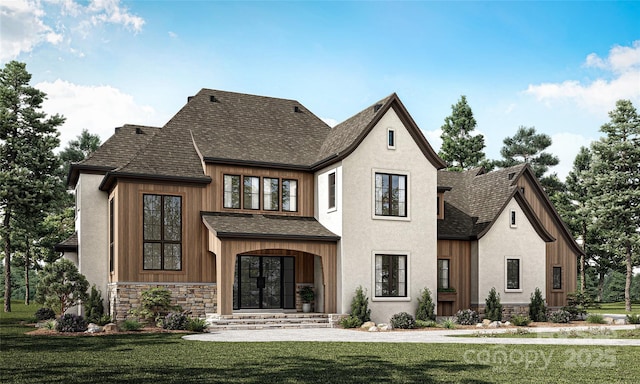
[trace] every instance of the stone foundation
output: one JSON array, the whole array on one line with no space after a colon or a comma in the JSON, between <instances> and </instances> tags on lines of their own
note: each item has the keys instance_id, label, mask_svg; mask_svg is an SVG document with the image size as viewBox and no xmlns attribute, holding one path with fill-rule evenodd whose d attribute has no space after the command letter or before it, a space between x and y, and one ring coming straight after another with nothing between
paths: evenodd
<instances>
[{"instance_id":1,"label":"stone foundation","mask_svg":"<svg viewBox=\"0 0 640 384\"><path fill-rule=\"evenodd\" d=\"M191 312L191 316L205 318L205 313L213 313L217 312L217 289L215 283L134 283L122 282L108 284L109 313L114 321L122 321L126 319L131 309L136 308L140 306L142 292L151 288L158 287L167 288L171 293L172 305L179 305L183 310Z\"/></svg>"},{"instance_id":2,"label":"stone foundation","mask_svg":"<svg viewBox=\"0 0 640 384\"><path fill-rule=\"evenodd\" d=\"M512 316L518 314L518 315L529 316L529 304L519 303L521 304L502 304L502 316L503 320L510 320ZM485 304L471 304L471 309L477 312L481 319L484 318L485 310Z\"/></svg>"}]
</instances>

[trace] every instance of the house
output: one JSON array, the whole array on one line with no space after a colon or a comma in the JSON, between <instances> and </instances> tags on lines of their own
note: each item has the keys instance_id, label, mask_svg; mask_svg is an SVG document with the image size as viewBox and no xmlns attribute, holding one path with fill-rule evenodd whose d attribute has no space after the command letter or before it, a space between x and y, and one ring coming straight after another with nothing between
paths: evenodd
<instances>
[{"instance_id":1,"label":"house","mask_svg":"<svg viewBox=\"0 0 640 384\"><path fill-rule=\"evenodd\" d=\"M438 314L448 314L460 308L480 307L491 285L503 292L503 302L519 306L528 304L528 295L539 285L552 305L562 305L575 285L576 254L580 252L527 166L483 174L480 169L457 174L439 171L445 167L395 93L331 128L297 101L206 89L195 94L163 128L124 125L88 159L71 166L68 183L76 191L76 234L57 248L78 264L80 271L108 297L109 314L122 321L132 307L138 306L141 292L156 285L169 289L175 302L197 315L269 310L300 311L299 288L310 285L315 292L315 312L348 313L355 290L362 285L369 297L374 321L387 321L395 312L415 312L420 293L425 287L438 296ZM555 289L556 266L561 267L562 288Z\"/></svg>"}]
</instances>

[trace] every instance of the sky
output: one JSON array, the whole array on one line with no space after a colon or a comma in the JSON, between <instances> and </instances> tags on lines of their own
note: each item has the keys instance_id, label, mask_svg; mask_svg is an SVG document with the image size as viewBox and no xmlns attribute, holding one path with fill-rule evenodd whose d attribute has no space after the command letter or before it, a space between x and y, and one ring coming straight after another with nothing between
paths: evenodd
<instances>
[{"instance_id":1,"label":"sky","mask_svg":"<svg viewBox=\"0 0 640 384\"><path fill-rule=\"evenodd\" d=\"M600 138L600 126L609 121L608 112L614 109L616 100L628 99L640 110L640 2L583 1L257 1L3 0L0 4L0 65L14 59L26 63L33 85L49 95L43 106L46 113L65 115L66 123L59 129L62 148L85 128L105 140L123 123L162 126L200 89L209 88L297 100L330 125L335 125L395 91L433 147L439 150L441 128L453 105L465 94L477 122L476 132L484 134L487 158L497 159L505 137L513 136L519 126L532 126L553 138L549 151L560 158L560 164L551 170L564 179L580 147Z\"/></svg>"}]
</instances>

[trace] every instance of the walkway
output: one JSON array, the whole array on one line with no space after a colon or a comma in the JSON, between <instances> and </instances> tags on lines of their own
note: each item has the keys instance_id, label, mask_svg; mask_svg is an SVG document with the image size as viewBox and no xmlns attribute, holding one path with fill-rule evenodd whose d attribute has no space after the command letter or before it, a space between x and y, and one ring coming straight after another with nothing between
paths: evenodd
<instances>
[{"instance_id":1,"label":"walkway","mask_svg":"<svg viewBox=\"0 0 640 384\"><path fill-rule=\"evenodd\" d=\"M514 330L514 328L491 329L431 330L397 331L383 332L370 332L337 328L309 328L305 329L237 330L222 330L209 333L195 334L182 337L187 340L222 342L265 342L290 341L343 342L442 343L475 344L508 344L531 345L535 344L558 345L588 345L611 346L640 346L640 339L615 339L606 337L591 339L563 338L554 338L544 335L534 338L506 338L484 337L450 337L454 335L472 335L478 333L501 333ZM636 325L626 325L608 326L596 325L592 326L534 328L525 328L531 332L540 333L564 331L568 332L572 330L581 331L596 328L608 328L612 330L627 330L636 328Z\"/></svg>"}]
</instances>

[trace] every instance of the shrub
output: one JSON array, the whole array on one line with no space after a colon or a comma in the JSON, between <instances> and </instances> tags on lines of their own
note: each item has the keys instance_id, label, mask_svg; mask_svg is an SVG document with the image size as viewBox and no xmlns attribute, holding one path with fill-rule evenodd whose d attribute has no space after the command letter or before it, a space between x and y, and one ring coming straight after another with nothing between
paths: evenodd
<instances>
[{"instance_id":1,"label":"shrub","mask_svg":"<svg viewBox=\"0 0 640 384\"><path fill-rule=\"evenodd\" d=\"M587 324L588 323L599 324L605 324L606 322L604 319L603 315L599 314L589 314L586 319Z\"/></svg>"},{"instance_id":2,"label":"shrub","mask_svg":"<svg viewBox=\"0 0 640 384\"><path fill-rule=\"evenodd\" d=\"M547 314L548 321L550 321L554 323L569 323L571 320L571 314L567 311L563 309L559 309L559 310L552 311Z\"/></svg>"},{"instance_id":3,"label":"shrub","mask_svg":"<svg viewBox=\"0 0 640 384\"><path fill-rule=\"evenodd\" d=\"M640 314L627 314L626 317L628 323L631 324L640 324Z\"/></svg>"},{"instance_id":4,"label":"shrub","mask_svg":"<svg viewBox=\"0 0 640 384\"><path fill-rule=\"evenodd\" d=\"M188 319L187 315L183 312L170 312L164 317L162 324L162 328L170 330L186 330L188 323Z\"/></svg>"},{"instance_id":5,"label":"shrub","mask_svg":"<svg viewBox=\"0 0 640 384\"><path fill-rule=\"evenodd\" d=\"M390 320L390 323L393 328L404 329L411 329L415 328L415 321L412 315L406 312L399 312L401 313L394 314Z\"/></svg>"},{"instance_id":6,"label":"shrub","mask_svg":"<svg viewBox=\"0 0 640 384\"><path fill-rule=\"evenodd\" d=\"M527 316L520 315L516 314L511 317L511 323L517 326L528 326L531 322L532 320ZM546 318L546 313L545 315L545 320Z\"/></svg>"},{"instance_id":7,"label":"shrub","mask_svg":"<svg viewBox=\"0 0 640 384\"><path fill-rule=\"evenodd\" d=\"M492 287L489 293L489 295L485 301L486 304L485 309L485 318L494 321L502 321L502 306L500 302L500 295L496 292L495 287Z\"/></svg>"},{"instance_id":8,"label":"shrub","mask_svg":"<svg viewBox=\"0 0 640 384\"><path fill-rule=\"evenodd\" d=\"M101 318L104 314L104 310L103 301L100 290L98 290L94 284L91 288L91 292L88 299L84 303L85 314L88 322L93 323L99 323Z\"/></svg>"},{"instance_id":9,"label":"shrub","mask_svg":"<svg viewBox=\"0 0 640 384\"><path fill-rule=\"evenodd\" d=\"M112 320L111 316L105 314L100 317L97 322L94 322L98 325L103 326L112 322Z\"/></svg>"},{"instance_id":10,"label":"shrub","mask_svg":"<svg viewBox=\"0 0 640 384\"><path fill-rule=\"evenodd\" d=\"M355 328L360 327L363 323L358 317L351 315L341 319L339 323L343 328Z\"/></svg>"},{"instance_id":11,"label":"shrub","mask_svg":"<svg viewBox=\"0 0 640 384\"><path fill-rule=\"evenodd\" d=\"M418 299L418 305L415 316L415 320L430 321L428 320L435 321L436 318L434 310L435 310L435 306L432 299L430 290L428 288L424 288L421 295Z\"/></svg>"},{"instance_id":12,"label":"shrub","mask_svg":"<svg viewBox=\"0 0 640 384\"><path fill-rule=\"evenodd\" d=\"M540 289L536 287L535 292L531 296L529 310L529 318L533 321L538 322L542 322L547 321L546 314L547 309L546 308L545 301L543 297Z\"/></svg>"},{"instance_id":13,"label":"shrub","mask_svg":"<svg viewBox=\"0 0 640 384\"><path fill-rule=\"evenodd\" d=\"M37 321L43 321L53 319L55 319L56 315L54 311L50 308L45 307L41 307L36 311L34 315Z\"/></svg>"},{"instance_id":14,"label":"shrub","mask_svg":"<svg viewBox=\"0 0 640 384\"><path fill-rule=\"evenodd\" d=\"M187 326L187 330L194 332L203 332L207 329L207 325L206 320L198 318L189 318L188 321Z\"/></svg>"},{"instance_id":15,"label":"shrub","mask_svg":"<svg viewBox=\"0 0 640 384\"><path fill-rule=\"evenodd\" d=\"M45 328L49 330L55 330L57 326L57 321L54 319L49 319L51 320L47 320L44 327Z\"/></svg>"},{"instance_id":16,"label":"shrub","mask_svg":"<svg viewBox=\"0 0 640 384\"><path fill-rule=\"evenodd\" d=\"M136 331L140 330L143 326L140 322L135 319L127 319L121 323L119 327L123 330L126 331Z\"/></svg>"},{"instance_id":17,"label":"shrub","mask_svg":"<svg viewBox=\"0 0 640 384\"><path fill-rule=\"evenodd\" d=\"M87 330L87 323L85 319L81 316L73 314L65 314L57 320L56 330L60 332L83 332Z\"/></svg>"},{"instance_id":18,"label":"shrub","mask_svg":"<svg viewBox=\"0 0 640 384\"><path fill-rule=\"evenodd\" d=\"M62 316L67 309L76 305L87 299L87 291L89 284L84 275L80 273L75 265L72 261L63 258L53 263L47 264L39 275L39 279L36 290L36 301L47 307L57 309Z\"/></svg>"},{"instance_id":19,"label":"shrub","mask_svg":"<svg viewBox=\"0 0 640 384\"><path fill-rule=\"evenodd\" d=\"M473 325L478 323L479 322L479 318L478 313L470 309L466 309L464 310L459 310L455 315L455 320L458 324L463 325Z\"/></svg>"},{"instance_id":20,"label":"shrub","mask_svg":"<svg viewBox=\"0 0 640 384\"><path fill-rule=\"evenodd\" d=\"M449 329L455 329L456 327L455 322L453 318L446 318L441 322L441 326L444 328Z\"/></svg>"},{"instance_id":21,"label":"shrub","mask_svg":"<svg viewBox=\"0 0 640 384\"><path fill-rule=\"evenodd\" d=\"M311 303L314 301L315 295L313 288L310 286L304 286L298 292L303 303Z\"/></svg>"},{"instance_id":22,"label":"shrub","mask_svg":"<svg viewBox=\"0 0 640 384\"><path fill-rule=\"evenodd\" d=\"M171 291L162 287L154 287L142 292L141 297L141 302L140 307L129 310L131 314L141 319L147 321L152 321L157 324L163 318L172 310L180 310L180 307L171 305Z\"/></svg>"},{"instance_id":23,"label":"shrub","mask_svg":"<svg viewBox=\"0 0 640 384\"><path fill-rule=\"evenodd\" d=\"M599 306L596 302L595 304L591 297L585 293L577 291L567 294L568 305L562 308L571 314L571 320L578 320L584 318L589 308L598 308Z\"/></svg>"},{"instance_id":24,"label":"shrub","mask_svg":"<svg viewBox=\"0 0 640 384\"><path fill-rule=\"evenodd\" d=\"M371 311L368 307L368 298L363 290L362 286L358 286L351 304L351 316L355 316L360 320L360 324L358 326L365 322L372 320L370 317Z\"/></svg>"},{"instance_id":25,"label":"shrub","mask_svg":"<svg viewBox=\"0 0 640 384\"><path fill-rule=\"evenodd\" d=\"M431 320L423 321L425 320L421 320L417 319L419 320L415 320L415 327L418 328L432 328L437 327L437 323L435 321Z\"/></svg>"}]
</instances>

